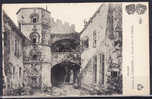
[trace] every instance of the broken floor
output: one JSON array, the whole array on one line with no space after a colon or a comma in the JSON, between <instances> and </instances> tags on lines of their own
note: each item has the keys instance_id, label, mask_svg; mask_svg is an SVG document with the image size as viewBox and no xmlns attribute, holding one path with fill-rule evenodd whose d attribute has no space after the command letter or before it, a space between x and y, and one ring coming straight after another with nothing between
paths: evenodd
<instances>
[{"instance_id":1,"label":"broken floor","mask_svg":"<svg viewBox=\"0 0 152 99\"><path fill-rule=\"evenodd\" d=\"M59 87L53 87L51 92L50 93L46 93L36 90L34 92L33 96L85 96L90 95L92 94L88 91L84 89L79 88L77 89L73 87L74 86L69 84L65 84Z\"/></svg>"}]
</instances>

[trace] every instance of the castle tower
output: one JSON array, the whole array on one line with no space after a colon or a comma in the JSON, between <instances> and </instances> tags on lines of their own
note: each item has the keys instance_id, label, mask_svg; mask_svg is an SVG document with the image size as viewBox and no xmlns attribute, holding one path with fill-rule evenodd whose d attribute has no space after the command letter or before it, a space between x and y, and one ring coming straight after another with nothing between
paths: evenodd
<instances>
[{"instance_id":1,"label":"castle tower","mask_svg":"<svg viewBox=\"0 0 152 99\"><path fill-rule=\"evenodd\" d=\"M35 75L36 80L32 82L38 83L37 86L40 85L41 85L41 88L51 87L51 72L50 74L51 66L51 51L49 45L48 47L48 42L50 38L49 30L50 28L50 12L42 8L22 8L15 14L17 14L17 18L19 26L20 31L30 40L31 40L31 43L28 47L27 45L25 50L26 54L24 58L28 58L28 63L27 60L23 62L27 65L31 66L31 69L37 67L38 65L40 70L36 70L39 71L37 75L36 74L36 73L31 76L29 77L33 77L33 75Z\"/></svg>"}]
</instances>

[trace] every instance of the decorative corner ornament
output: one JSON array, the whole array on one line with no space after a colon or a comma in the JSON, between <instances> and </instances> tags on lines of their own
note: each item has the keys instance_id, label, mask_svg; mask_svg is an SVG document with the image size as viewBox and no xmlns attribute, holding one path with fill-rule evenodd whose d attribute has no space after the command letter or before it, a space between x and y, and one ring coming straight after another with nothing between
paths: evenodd
<instances>
[{"instance_id":1,"label":"decorative corner ornament","mask_svg":"<svg viewBox=\"0 0 152 99\"><path fill-rule=\"evenodd\" d=\"M141 4L137 4L136 7L136 13L139 15L141 15L145 13L147 9L146 5ZM140 16L139 23L140 24L142 24L142 18Z\"/></svg>"},{"instance_id":2,"label":"decorative corner ornament","mask_svg":"<svg viewBox=\"0 0 152 99\"><path fill-rule=\"evenodd\" d=\"M147 9L146 5L141 4L137 4L136 7L136 12L139 16L140 15L144 14Z\"/></svg>"},{"instance_id":3,"label":"decorative corner ornament","mask_svg":"<svg viewBox=\"0 0 152 99\"><path fill-rule=\"evenodd\" d=\"M143 90L144 86L141 84L137 84L137 89L138 91Z\"/></svg>"},{"instance_id":4,"label":"decorative corner ornament","mask_svg":"<svg viewBox=\"0 0 152 99\"><path fill-rule=\"evenodd\" d=\"M135 4L137 5L133 4L128 4L130 5L126 5L126 11L128 14L129 15L136 13L135 12L139 15L141 15L145 13L147 9L147 6L143 4ZM140 16L139 20L139 24L142 24L142 18Z\"/></svg>"},{"instance_id":5,"label":"decorative corner ornament","mask_svg":"<svg viewBox=\"0 0 152 99\"><path fill-rule=\"evenodd\" d=\"M137 5L133 4L128 4L130 5L126 5L126 11L128 14L129 15L136 13L135 12L139 15L140 15L144 14L147 9L146 5L142 4L135 4Z\"/></svg>"},{"instance_id":6,"label":"decorative corner ornament","mask_svg":"<svg viewBox=\"0 0 152 99\"><path fill-rule=\"evenodd\" d=\"M141 4L137 4L136 7L136 13L139 15L141 15L145 13L147 9L146 5ZM142 18L140 16L139 23L140 24L142 24Z\"/></svg>"},{"instance_id":7,"label":"decorative corner ornament","mask_svg":"<svg viewBox=\"0 0 152 99\"><path fill-rule=\"evenodd\" d=\"M136 9L135 6L135 4L128 4L130 5L126 5L126 9L125 9L128 14L129 15L134 14Z\"/></svg>"}]
</instances>

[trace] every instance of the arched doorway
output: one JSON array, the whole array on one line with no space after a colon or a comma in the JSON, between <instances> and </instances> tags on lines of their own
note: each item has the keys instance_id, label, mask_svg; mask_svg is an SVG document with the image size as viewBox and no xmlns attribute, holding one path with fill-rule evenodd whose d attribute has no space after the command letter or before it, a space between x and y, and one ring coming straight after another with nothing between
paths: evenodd
<instances>
[{"instance_id":1,"label":"arched doorway","mask_svg":"<svg viewBox=\"0 0 152 99\"><path fill-rule=\"evenodd\" d=\"M78 74L80 70L80 65L75 63L70 62L68 61L69 62L64 61L64 62L57 64L54 66L53 67L51 70L51 80L52 86L58 86L66 83L67 84L71 83L69 82L75 83L78 78Z\"/></svg>"}]
</instances>

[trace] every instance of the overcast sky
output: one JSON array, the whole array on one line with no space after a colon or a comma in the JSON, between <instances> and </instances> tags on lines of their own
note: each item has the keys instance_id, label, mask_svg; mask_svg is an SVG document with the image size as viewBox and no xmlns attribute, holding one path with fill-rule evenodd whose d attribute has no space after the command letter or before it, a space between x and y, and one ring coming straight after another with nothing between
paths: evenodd
<instances>
[{"instance_id":1,"label":"overcast sky","mask_svg":"<svg viewBox=\"0 0 152 99\"><path fill-rule=\"evenodd\" d=\"M42 3L44 4L5 4L3 7L4 10L10 17L15 23L17 26L17 20L16 13L20 8L29 7L41 7L46 9L46 5L47 5L47 9L51 12L51 15L55 20L58 19L62 20L63 22L67 22L71 24L75 24L76 30L78 32L82 31L83 25L84 20L89 20L89 19L95 12L101 4L102 3L63 3L65 4L61 3L46 3L48 4Z\"/></svg>"}]
</instances>

